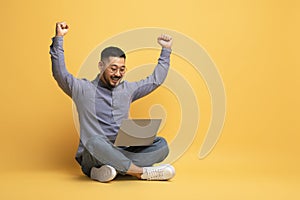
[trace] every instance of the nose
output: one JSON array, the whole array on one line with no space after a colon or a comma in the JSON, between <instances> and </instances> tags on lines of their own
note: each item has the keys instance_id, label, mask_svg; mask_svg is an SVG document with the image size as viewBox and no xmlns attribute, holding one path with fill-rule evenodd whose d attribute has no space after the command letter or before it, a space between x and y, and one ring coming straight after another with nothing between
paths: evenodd
<instances>
[{"instance_id":1,"label":"nose","mask_svg":"<svg viewBox=\"0 0 300 200\"><path fill-rule=\"evenodd\" d=\"M121 76L120 69L117 69L117 71L115 73L116 76Z\"/></svg>"}]
</instances>

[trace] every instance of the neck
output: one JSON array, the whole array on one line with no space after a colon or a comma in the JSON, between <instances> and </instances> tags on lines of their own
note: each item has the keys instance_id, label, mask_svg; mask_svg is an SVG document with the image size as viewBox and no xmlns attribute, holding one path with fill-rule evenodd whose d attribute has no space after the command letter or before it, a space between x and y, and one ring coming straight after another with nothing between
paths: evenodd
<instances>
[{"instance_id":1,"label":"neck","mask_svg":"<svg viewBox=\"0 0 300 200\"><path fill-rule=\"evenodd\" d=\"M105 79L102 73L102 75L101 75L100 73L100 76L99 83L101 87L104 87L110 90L114 88L110 86Z\"/></svg>"}]
</instances>

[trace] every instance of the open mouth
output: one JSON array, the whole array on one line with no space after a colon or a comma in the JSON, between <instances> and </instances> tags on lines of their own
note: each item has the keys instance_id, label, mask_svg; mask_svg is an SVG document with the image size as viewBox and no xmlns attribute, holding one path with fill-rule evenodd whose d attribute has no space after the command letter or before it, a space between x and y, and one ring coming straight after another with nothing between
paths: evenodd
<instances>
[{"instance_id":1,"label":"open mouth","mask_svg":"<svg viewBox=\"0 0 300 200\"><path fill-rule=\"evenodd\" d=\"M113 77L111 78L114 83L116 83L122 78L118 77Z\"/></svg>"}]
</instances>

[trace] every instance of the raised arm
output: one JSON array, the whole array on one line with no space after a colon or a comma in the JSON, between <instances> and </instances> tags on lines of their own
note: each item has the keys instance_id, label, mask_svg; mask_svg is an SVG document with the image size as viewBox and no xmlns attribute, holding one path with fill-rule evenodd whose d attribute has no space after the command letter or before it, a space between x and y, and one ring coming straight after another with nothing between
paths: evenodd
<instances>
[{"instance_id":1,"label":"raised arm","mask_svg":"<svg viewBox=\"0 0 300 200\"><path fill-rule=\"evenodd\" d=\"M132 101L136 100L150 93L163 83L167 75L169 69L170 63L170 57L172 45L173 40L171 36L165 34L161 34L157 39L157 41L161 46L162 48L160 56L158 60L158 63L155 68L152 74L145 79L141 80L132 84L135 84L135 89L132 96Z\"/></svg>"},{"instance_id":2,"label":"raised arm","mask_svg":"<svg viewBox=\"0 0 300 200\"><path fill-rule=\"evenodd\" d=\"M52 38L52 43L50 47L50 51L52 64L52 72L53 76L59 85L65 93L71 97L72 97L72 91L73 85L76 80L67 70L65 64L64 54L63 43L63 38L67 33L69 29L68 25L64 22L59 22L57 23L56 24L55 33L55 37Z\"/></svg>"}]
</instances>

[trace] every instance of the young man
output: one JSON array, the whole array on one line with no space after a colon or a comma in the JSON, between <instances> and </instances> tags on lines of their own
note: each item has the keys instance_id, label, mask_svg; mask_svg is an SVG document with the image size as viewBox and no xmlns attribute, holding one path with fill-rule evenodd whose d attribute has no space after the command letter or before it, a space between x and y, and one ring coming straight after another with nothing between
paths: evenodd
<instances>
[{"instance_id":1,"label":"young man","mask_svg":"<svg viewBox=\"0 0 300 200\"><path fill-rule=\"evenodd\" d=\"M123 175L128 174L136 177L140 179L151 180L170 180L175 174L175 169L170 165L151 166L162 161L167 157L169 151L167 143L162 137L156 137L152 145L148 146L128 147L117 147L113 145L122 120L128 118L130 103L150 93L163 83L168 73L172 42L172 38L167 35L160 35L157 40L162 47L160 57L156 66L152 74L145 79L137 82L133 82L121 81L126 71L125 61L126 59L125 53L120 49L116 47L107 47L101 53L101 59L98 65L100 72L92 82L85 79L77 79L67 71L64 60L63 39L69 29L68 25L64 22L58 22L56 25L56 33L50 48L53 75L58 84L65 93L72 98L76 106L78 113L80 125L80 142L76 156L76 159L81 166L83 173L92 179L102 182L108 182L114 179L118 173Z\"/></svg>"}]
</instances>

